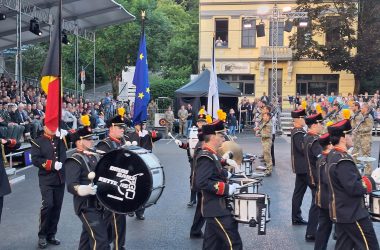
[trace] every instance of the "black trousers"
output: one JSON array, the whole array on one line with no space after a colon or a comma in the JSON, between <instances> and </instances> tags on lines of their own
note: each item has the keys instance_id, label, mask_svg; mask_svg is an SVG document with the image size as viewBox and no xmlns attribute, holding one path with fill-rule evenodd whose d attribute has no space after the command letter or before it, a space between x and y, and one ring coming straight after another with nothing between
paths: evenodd
<instances>
[{"instance_id":1,"label":"black trousers","mask_svg":"<svg viewBox=\"0 0 380 250\"><path fill-rule=\"evenodd\" d=\"M57 230L57 226L59 221L60 215L64 194L64 189L65 185L64 184L55 186L45 185L40 185L40 189L42 198L42 206L40 210L40 222L38 236L41 238L49 238L55 236Z\"/></svg>"},{"instance_id":2,"label":"black trousers","mask_svg":"<svg viewBox=\"0 0 380 250\"><path fill-rule=\"evenodd\" d=\"M271 151L272 163L274 167L275 165L275 159L274 152L274 148L275 134L272 134L272 140Z\"/></svg>"},{"instance_id":3,"label":"black trousers","mask_svg":"<svg viewBox=\"0 0 380 250\"><path fill-rule=\"evenodd\" d=\"M3 206L4 197L2 195L0 198L0 224L1 222L1 218Z\"/></svg>"},{"instance_id":4,"label":"black trousers","mask_svg":"<svg viewBox=\"0 0 380 250\"><path fill-rule=\"evenodd\" d=\"M201 207L202 193L200 192L196 192L197 197L198 201L195 212L192 227L191 225L190 235L201 235L202 233L202 228L205 222L205 218L202 215L201 211Z\"/></svg>"},{"instance_id":5,"label":"black trousers","mask_svg":"<svg viewBox=\"0 0 380 250\"><path fill-rule=\"evenodd\" d=\"M203 244L203 250L242 250L243 246L238 229L238 224L233 218L231 214L227 216L206 218L206 225Z\"/></svg>"},{"instance_id":6,"label":"black trousers","mask_svg":"<svg viewBox=\"0 0 380 250\"><path fill-rule=\"evenodd\" d=\"M292 221L304 219L302 217L301 209L303 198L307 188L308 184L307 178L307 174L306 173L304 174L296 174L295 185L293 193L292 202Z\"/></svg>"},{"instance_id":7,"label":"black trousers","mask_svg":"<svg viewBox=\"0 0 380 250\"><path fill-rule=\"evenodd\" d=\"M357 249L374 250L379 250L379 244L370 217L368 217L357 221L354 223L336 223L337 242L335 248L337 250Z\"/></svg>"},{"instance_id":8,"label":"black trousers","mask_svg":"<svg viewBox=\"0 0 380 250\"><path fill-rule=\"evenodd\" d=\"M329 209L324 209L319 207L318 227L317 229L315 243L314 249L317 250L326 250L327 248L328 241L332 230L332 222L330 219L329 213Z\"/></svg>"},{"instance_id":9,"label":"black trousers","mask_svg":"<svg viewBox=\"0 0 380 250\"><path fill-rule=\"evenodd\" d=\"M107 223L104 219L102 212L94 208L90 208L82 212L79 216L82 222L82 231L81 235L78 250L88 250L92 249L101 250L109 250L110 248L107 231Z\"/></svg>"},{"instance_id":10,"label":"black trousers","mask_svg":"<svg viewBox=\"0 0 380 250\"><path fill-rule=\"evenodd\" d=\"M312 196L311 206L310 206L308 218L308 222L306 231L306 235L310 235L315 236L316 234L317 229L318 225L319 209L317 205L316 207L315 200L316 188L311 188Z\"/></svg>"},{"instance_id":11,"label":"black trousers","mask_svg":"<svg viewBox=\"0 0 380 250\"><path fill-rule=\"evenodd\" d=\"M105 221L107 224L108 238L110 243L113 243L114 248L112 249L118 250L125 249L126 226L126 216L123 214L117 214L112 212L108 210L104 211L104 217Z\"/></svg>"},{"instance_id":12,"label":"black trousers","mask_svg":"<svg viewBox=\"0 0 380 250\"><path fill-rule=\"evenodd\" d=\"M194 203L197 201L197 192L195 191L191 188L192 184L192 171L191 169L190 178L190 188L191 194L190 201ZM199 198L198 201L200 201Z\"/></svg>"}]
</instances>

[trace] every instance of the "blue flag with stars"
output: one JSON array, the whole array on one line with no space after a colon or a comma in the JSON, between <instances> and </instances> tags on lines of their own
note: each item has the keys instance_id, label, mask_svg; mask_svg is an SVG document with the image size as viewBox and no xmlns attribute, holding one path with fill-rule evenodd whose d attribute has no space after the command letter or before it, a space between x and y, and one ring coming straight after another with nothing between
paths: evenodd
<instances>
[{"instance_id":1,"label":"blue flag with stars","mask_svg":"<svg viewBox=\"0 0 380 250\"><path fill-rule=\"evenodd\" d=\"M133 81L133 83L136 87L135 100L134 107L133 124L137 124L147 120L147 110L148 104L150 100L150 94L148 74L148 69L147 54L146 47L145 34L143 33L140 40L139 50L137 58L136 66Z\"/></svg>"}]
</instances>

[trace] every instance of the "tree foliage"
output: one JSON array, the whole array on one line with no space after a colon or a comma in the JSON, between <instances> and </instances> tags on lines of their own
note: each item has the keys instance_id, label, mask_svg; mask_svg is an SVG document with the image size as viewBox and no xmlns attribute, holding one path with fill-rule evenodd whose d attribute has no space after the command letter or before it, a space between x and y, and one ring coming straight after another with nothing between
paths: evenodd
<instances>
[{"instance_id":1,"label":"tree foliage","mask_svg":"<svg viewBox=\"0 0 380 250\"><path fill-rule=\"evenodd\" d=\"M121 75L122 69L126 66L132 66L136 63L141 27L141 11L146 10L145 33L146 37L149 68L151 74L159 75L160 83L175 86L185 83L189 78L190 74L197 73L198 47L198 0L118 0L128 11L136 17L135 21L124 24L112 26L96 31L96 82L101 83L108 81L112 82L114 96L118 95L118 83L116 78ZM46 55L48 44L30 45L24 53L24 75L34 76L39 78ZM65 86L73 88L77 75L74 69L74 38L71 34L69 38L71 45L63 46L63 74ZM93 43L79 39L79 70L82 66L86 66L86 83L93 83ZM172 95L172 93L165 93L165 95ZM152 86L152 92L156 91ZM152 78L156 80L157 76Z\"/></svg>"},{"instance_id":2,"label":"tree foliage","mask_svg":"<svg viewBox=\"0 0 380 250\"><path fill-rule=\"evenodd\" d=\"M325 61L332 71L346 71L355 74L355 92L359 91L361 79L369 78L379 73L379 38L380 32L378 19L379 11L379 3L375 0L362 0L358 3L351 0L334 0L330 1L316 0L297 0L298 6L297 11L307 11L311 25L305 30L300 29L290 38L291 46L296 49L295 58L297 59L305 57L318 60ZM321 41L317 38L328 36L332 38L330 42Z\"/></svg>"}]
</instances>

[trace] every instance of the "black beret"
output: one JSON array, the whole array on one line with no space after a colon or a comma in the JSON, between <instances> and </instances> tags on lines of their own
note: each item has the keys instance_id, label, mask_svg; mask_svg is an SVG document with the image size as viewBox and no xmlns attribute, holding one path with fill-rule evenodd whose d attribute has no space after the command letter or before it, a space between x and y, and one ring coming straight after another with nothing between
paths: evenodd
<instances>
[{"instance_id":1,"label":"black beret","mask_svg":"<svg viewBox=\"0 0 380 250\"><path fill-rule=\"evenodd\" d=\"M323 118L321 114L319 112L318 114L314 114L306 117L305 119L305 123L308 125L310 125L322 122L323 120Z\"/></svg>"},{"instance_id":2,"label":"black beret","mask_svg":"<svg viewBox=\"0 0 380 250\"><path fill-rule=\"evenodd\" d=\"M210 124L206 124L202 126L202 131L203 135L209 135L219 133L224 133L225 131L224 121L218 120Z\"/></svg>"},{"instance_id":3,"label":"black beret","mask_svg":"<svg viewBox=\"0 0 380 250\"><path fill-rule=\"evenodd\" d=\"M326 134L321 135L318 139L319 144L323 147L324 147L330 144L330 134L328 133L324 133Z\"/></svg>"},{"instance_id":4,"label":"black beret","mask_svg":"<svg viewBox=\"0 0 380 250\"><path fill-rule=\"evenodd\" d=\"M350 120L342 120L328 127L328 133L332 136L342 137L346 134L350 133L352 130Z\"/></svg>"},{"instance_id":5,"label":"black beret","mask_svg":"<svg viewBox=\"0 0 380 250\"><path fill-rule=\"evenodd\" d=\"M291 112L291 117L294 118L304 118L306 116L306 112L305 109L297 109L299 110L295 110Z\"/></svg>"},{"instance_id":6,"label":"black beret","mask_svg":"<svg viewBox=\"0 0 380 250\"><path fill-rule=\"evenodd\" d=\"M106 124L109 129L112 126L120 126L124 127L125 125L124 118L119 115L117 115L114 117L109 119Z\"/></svg>"}]
</instances>

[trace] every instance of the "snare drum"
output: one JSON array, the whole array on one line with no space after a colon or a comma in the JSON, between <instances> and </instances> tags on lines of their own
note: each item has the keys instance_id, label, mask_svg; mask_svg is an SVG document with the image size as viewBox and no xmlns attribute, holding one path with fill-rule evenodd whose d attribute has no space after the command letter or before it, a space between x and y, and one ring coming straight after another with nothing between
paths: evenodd
<instances>
[{"instance_id":1,"label":"snare drum","mask_svg":"<svg viewBox=\"0 0 380 250\"><path fill-rule=\"evenodd\" d=\"M241 188L240 192L243 193L258 193L258 187L261 183L261 180L259 179L248 178L242 177L231 177L229 182L236 183L242 186L247 184L251 183L253 184L249 185L246 187Z\"/></svg>"},{"instance_id":2,"label":"snare drum","mask_svg":"<svg viewBox=\"0 0 380 250\"><path fill-rule=\"evenodd\" d=\"M372 218L372 220L380 222L380 190L375 190L377 191L373 191L369 196L369 212Z\"/></svg>"},{"instance_id":3,"label":"snare drum","mask_svg":"<svg viewBox=\"0 0 380 250\"><path fill-rule=\"evenodd\" d=\"M260 213L265 213L265 221L268 222L270 221L270 200L269 196L265 194L253 193L243 193L234 195L234 214L235 220L241 223L248 224L252 225L252 221L255 224L259 222Z\"/></svg>"}]
</instances>

